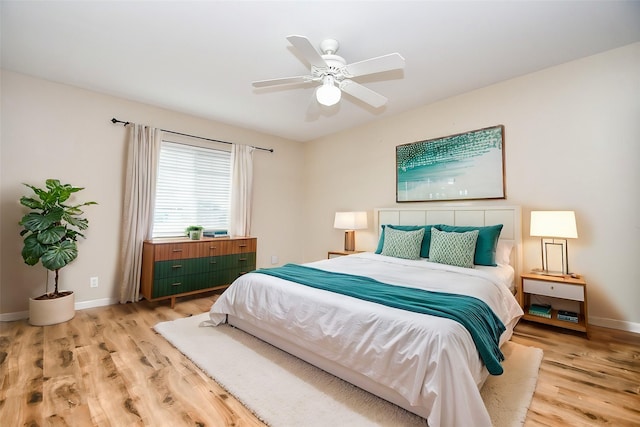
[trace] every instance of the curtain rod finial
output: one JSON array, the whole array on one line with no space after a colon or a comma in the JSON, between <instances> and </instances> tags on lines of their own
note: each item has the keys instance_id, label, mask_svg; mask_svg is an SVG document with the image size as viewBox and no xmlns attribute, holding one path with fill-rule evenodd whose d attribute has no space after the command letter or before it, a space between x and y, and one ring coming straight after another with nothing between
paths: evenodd
<instances>
[{"instance_id":1,"label":"curtain rod finial","mask_svg":"<svg viewBox=\"0 0 640 427\"><path fill-rule=\"evenodd\" d=\"M115 118L112 118L111 121L114 124L118 123L122 123L124 127L130 124L130 122L126 121L122 121Z\"/></svg>"}]
</instances>

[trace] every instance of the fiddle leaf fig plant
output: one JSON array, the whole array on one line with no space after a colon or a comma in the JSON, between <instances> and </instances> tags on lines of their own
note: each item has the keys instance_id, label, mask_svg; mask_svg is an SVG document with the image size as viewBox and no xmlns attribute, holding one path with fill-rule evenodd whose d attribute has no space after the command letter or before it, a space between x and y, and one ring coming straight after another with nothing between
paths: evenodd
<instances>
[{"instance_id":1,"label":"fiddle leaf fig plant","mask_svg":"<svg viewBox=\"0 0 640 427\"><path fill-rule=\"evenodd\" d=\"M59 270L74 260L78 255L77 241L78 237L86 237L81 233L88 228L88 220L82 217L83 211L79 208L89 205L98 204L92 201L74 205L64 203L75 193L85 188L62 184L56 179L47 179L44 189L28 184L24 184L35 192L35 197L21 197L20 203L32 211L23 216L19 224L24 228L19 234L24 237L24 245L22 251L22 256L25 263L32 266L41 262L46 269L55 272L55 286L53 294L44 294L52 299L62 295L58 290L58 282Z\"/></svg>"}]
</instances>

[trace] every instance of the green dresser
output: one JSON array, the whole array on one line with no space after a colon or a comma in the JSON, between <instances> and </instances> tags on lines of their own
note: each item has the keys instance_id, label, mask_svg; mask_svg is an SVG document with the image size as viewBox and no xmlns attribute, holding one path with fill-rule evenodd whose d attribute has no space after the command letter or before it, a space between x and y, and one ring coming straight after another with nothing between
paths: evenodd
<instances>
[{"instance_id":1,"label":"green dresser","mask_svg":"<svg viewBox=\"0 0 640 427\"><path fill-rule=\"evenodd\" d=\"M226 288L239 276L256 269L256 257L257 239L250 237L239 237L237 238L205 238L201 240L175 239L155 239L144 242L141 283L141 294L149 301L170 299L173 308L177 297Z\"/></svg>"}]
</instances>

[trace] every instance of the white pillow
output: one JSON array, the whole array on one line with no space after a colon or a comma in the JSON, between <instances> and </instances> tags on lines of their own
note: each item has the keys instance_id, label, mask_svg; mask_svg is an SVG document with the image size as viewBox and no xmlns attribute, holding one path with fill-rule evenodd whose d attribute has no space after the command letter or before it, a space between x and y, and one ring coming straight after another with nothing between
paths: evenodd
<instances>
[{"instance_id":1,"label":"white pillow","mask_svg":"<svg viewBox=\"0 0 640 427\"><path fill-rule=\"evenodd\" d=\"M496 256L495 263L501 265L509 265L510 263L511 252L513 248L513 242L509 241L499 240L496 249Z\"/></svg>"}]
</instances>

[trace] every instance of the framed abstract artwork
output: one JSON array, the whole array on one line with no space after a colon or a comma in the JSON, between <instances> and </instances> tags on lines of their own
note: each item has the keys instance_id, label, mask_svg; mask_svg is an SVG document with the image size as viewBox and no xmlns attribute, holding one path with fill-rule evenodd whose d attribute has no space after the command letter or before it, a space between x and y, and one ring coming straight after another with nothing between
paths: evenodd
<instances>
[{"instance_id":1,"label":"framed abstract artwork","mask_svg":"<svg viewBox=\"0 0 640 427\"><path fill-rule=\"evenodd\" d=\"M463 133L439 138L400 145L396 147L396 202L403 202L467 200L482 199L505 199L504 126L499 125Z\"/></svg>"}]
</instances>

